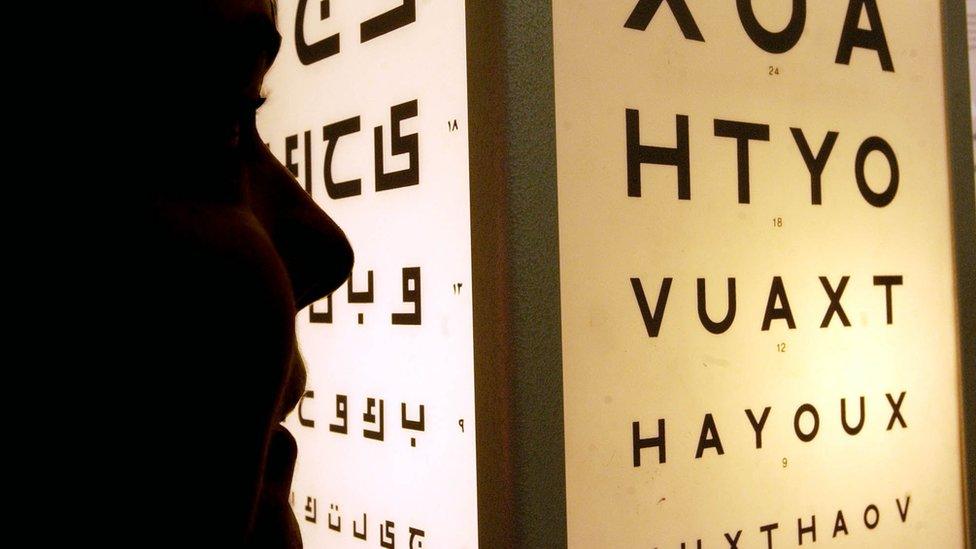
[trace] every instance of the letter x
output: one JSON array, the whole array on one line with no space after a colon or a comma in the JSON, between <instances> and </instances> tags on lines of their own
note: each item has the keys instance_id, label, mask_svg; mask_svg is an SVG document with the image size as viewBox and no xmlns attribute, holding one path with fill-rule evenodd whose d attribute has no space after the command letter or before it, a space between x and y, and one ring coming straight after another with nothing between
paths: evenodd
<instances>
[{"instance_id":1,"label":"letter x","mask_svg":"<svg viewBox=\"0 0 976 549\"><path fill-rule=\"evenodd\" d=\"M687 5L685 0L639 0L624 26L628 28L642 31L646 30L661 4L666 1L674 16L684 37L689 40L704 42L704 39Z\"/></svg>"},{"instance_id":2,"label":"letter x","mask_svg":"<svg viewBox=\"0 0 976 549\"><path fill-rule=\"evenodd\" d=\"M829 324L835 312L844 326L849 327L850 323L848 318L840 303L840 299L851 276L844 276L836 289L832 288L828 278L820 276L819 278L830 301L830 303L822 321L821 328L826 328Z\"/></svg>"},{"instance_id":3,"label":"letter x","mask_svg":"<svg viewBox=\"0 0 976 549\"><path fill-rule=\"evenodd\" d=\"M902 428L908 428L901 414L900 408L907 392L903 391L898 398L897 402L893 400L892 395L886 392L886 397L892 408L892 414L886 430L891 430L896 420L900 423Z\"/></svg>"}]
</instances>

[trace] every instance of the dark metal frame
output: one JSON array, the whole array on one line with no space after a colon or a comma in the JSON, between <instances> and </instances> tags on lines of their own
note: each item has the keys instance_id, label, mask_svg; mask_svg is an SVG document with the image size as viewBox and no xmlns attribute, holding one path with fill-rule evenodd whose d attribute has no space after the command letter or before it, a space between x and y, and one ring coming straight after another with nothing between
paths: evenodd
<instances>
[{"instance_id":1,"label":"dark metal frame","mask_svg":"<svg viewBox=\"0 0 976 549\"><path fill-rule=\"evenodd\" d=\"M529 2L522 0L467 0L467 28L475 369L478 484L479 546L486 548L566 546L566 509L559 276L554 95L551 1Z\"/></svg>"},{"instance_id":2,"label":"dark metal frame","mask_svg":"<svg viewBox=\"0 0 976 549\"><path fill-rule=\"evenodd\" d=\"M974 199L974 169L972 149L973 138L971 122L965 1L959 0L944 0L942 13L948 152L952 198L953 241L954 245L961 366L960 383L962 437L964 454L961 465L964 479L964 518L969 548L976 548L976 438L976 313L976 214Z\"/></svg>"}]
</instances>

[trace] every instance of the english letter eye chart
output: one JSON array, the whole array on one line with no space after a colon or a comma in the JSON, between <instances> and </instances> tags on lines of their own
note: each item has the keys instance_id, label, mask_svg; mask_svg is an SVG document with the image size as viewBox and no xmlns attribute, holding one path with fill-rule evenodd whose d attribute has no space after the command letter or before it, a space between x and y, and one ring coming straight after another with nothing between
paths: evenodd
<instances>
[{"instance_id":1,"label":"english letter eye chart","mask_svg":"<svg viewBox=\"0 0 976 549\"><path fill-rule=\"evenodd\" d=\"M593 2L553 1L568 540L570 547L789 547L822 544L832 547L963 547L963 538L957 343L940 4L905 0L755 1L719 2L700 0Z\"/></svg>"},{"instance_id":2,"label":"english letter eye chart","mask_svg":"<svg viewBox=\"0 0 976 549\"><path fill-rule=\"evenodd\" d=\"M351 278L334 293L301 313L298 323L299 344L308 368L307 391L286 425L296 437L300 448L291 501L306 547L476 548L477 531L467 117L464 2L283 0L278 3L278 27L283 39L281 51L264 85L268 99L258 115L259 132L272 151L346 233L357 257Z\"/></svg>"}]
</instances>

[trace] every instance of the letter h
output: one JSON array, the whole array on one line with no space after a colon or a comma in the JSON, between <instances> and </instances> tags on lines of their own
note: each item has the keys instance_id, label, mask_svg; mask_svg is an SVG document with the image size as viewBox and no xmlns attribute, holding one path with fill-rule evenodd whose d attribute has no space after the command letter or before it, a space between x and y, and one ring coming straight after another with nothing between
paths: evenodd
<instances>
[{"instance_id":1,"label":"letter h","mask_svg":"<svg viewBox=\"0 0 976 549\"><path fill-rule=\"evenodd\" d=\"M641 197L641 164L652 164L672 166L677 167L678 191L678 197L682 200L690 200L690 167L689 124L687 115L676 115L676 146L673 148L641 145L640 140L639 111L634 109L626 109L627 184L629 197Z\"/></svg>"},{"instance_id":2,"label":"letter h","mask_svg":"<svg viewBox=\"0 0 976 549\"><path fill-rule=\"evenodd\" d=\"M643 448L657 447L659 452L659 463L666 463L665 430L665 419L658 419L658 436L650 438L641 438L640 433L640 422L636 421L632 423L633 435L633 457L634 467L639 467L641 464L641 458L640 453Z\"/></svg>"}]
</instances>

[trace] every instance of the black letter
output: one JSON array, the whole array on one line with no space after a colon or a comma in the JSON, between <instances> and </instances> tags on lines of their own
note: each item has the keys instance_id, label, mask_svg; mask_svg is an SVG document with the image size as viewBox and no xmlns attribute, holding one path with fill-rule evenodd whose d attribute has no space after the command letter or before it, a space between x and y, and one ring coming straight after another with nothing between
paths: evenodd
<instances>
[{"instance_id":1,"label":"black letter","mask_svg":"<svg viewBox=\"0 0 976 549\"><path fill-rule=\"evenodd\" d=\"M649 309L647 300L639 278L631 278L632 287L649 337L657 337L659 332L672 280L671 278L667 278L663 279L654 314L652 315Z\"/></svg>"},{"instance_id":2,"label":"black letter","mask_svg":"<svg viewBox=\"0 0 976 549\"><path fill-rule=\"evenodd\" d=\"M725 538L729 545L729 549L738 549L737 543L741 535L742 531L741 529L736 533L734 538L729 535L728 533L724 533Z\"/></svg>"},{"instance_id":3,"label":"black letter","mask_svg":"<svg viewBox=\"0 0 976 549\"><path fill-rule=\"evenodd\" d=\"M806 13L806 0L792 0L793 7L789 23L782 31L776 32L769 31L761 26L756 17L752 5L752 0L737 0L736 4L740 19L747 34L754 43L765 51L776 54L783 53L791 49L799 40L804 29Z\"/></svg>"},{"instance_id":4,"label":"black letter","mask_svg":"<svg viewBox=\"0 0 976 549\"><path fill-rule=\"evenodd\" d=\"M335 182L332 175L332 167L333 159L338 140L341 136L355 133L360 131L360 118L357 116L323 127L323 140L327 142L324 170L324 180L327 193L331 199L339 199L354 196L361 194L361 179L356 179L340 182Z\"/></svg>"},{"instance_id":5,"label":"black letter","mask_svg":"<svg viewBox=\"0 0 976 549\"><path fill-rule=\"evenodd\" d=\"M826 328L829 324L835 312L845 327L849 327L850 323L847 316L840 303L840 300L850 277L844 276L835 292L826 277L818 277L830 300L829 307L825 314L821 324L821 328Z\"/></svg>"},{"instance_id":6,"label":"black letter","mask_svg":"<svg viewBox=\"0 0 976 549\"><path fill-rule=\"evenodd\" d=\"M347 410L348 406L348 395L342 395L336 394L336 418L342 421L338 424L330 424L329 427L330 432L345 434L348 432L348 414Z\"/></svg>"},{"instance_id":7,"label":"black letter","mask_svg":"<svg viewBox=\"0 0 976 549\"><path fill-rule=\"evenodd\" d=\"M374 127L374 140L375 186L377 191L384 191L419 184L419 136L415 133L404 136L400 136L400 125L403 120L418 116L418 100L413 100L391 107L391 147L393 155L408 154L409 158L409 165L406 169L392 172L388 174L384 173L383 146L383 137L382 126Z\"/></svg>"},{"instance_id":8,"label":"black letter","mask_svg":"<svg viewBox=\"0 0 976 549\"><path fill-rule=\"evenodd\" d=\"M762 331L768 331L772 320L775 319L786 319L789 329L795 329L795 324L791 310L781 278L777 275L772 282L762 325ZM782 303L782 307L776 307L777 300Z\"/></svg>"},{"instance_id":9,"label":"black letter","mask_svg":"<svg viewBox=\"0 0 976 549\"><path fill-rule=\"evenodd\" d=\"M640 450L644 448L657 447L659 451L659 463L666 463L665 430L665 419L658 419L658 436L651 438L640 438L640 423L636 421L632 422L633 444L633 457L634 467L638 467L641 465Z\"/></svg>"},{"instance_id":10,"label":"black letter","mask_svg":"<svg viewBox=\"0 0 976 549\"><path fill-rule=\"evenodd\" d=\"M304 131L304 183L306 192L310 195L312 194L311 167L311 131ZM299 174L298 164L292 160L292 154L298 147L298 136L295 135L286 137L285 164L294 177L298 178Z\"/></svg>"},{"instance_id":11,"label":"black letter","mask_svg":"<svg viewBox=\"0 0 976 549\"><path fill-rule=\"evenodd\" d=\"M679 200L690 200L690 157L688 117L684 115L676 115L676 147L672 148L640 145L639 110L626 109L627 174L628 184L628 197L641 197L641 164L671 165L677 167L678 195Z\"/></svg>"},{"instance_id":12,"label":"black letter","mask_svg":"<svg viewBox=\"0 0 976 549\"><path fill-rule=\"evenodd\" d=\"M801 129L797 128L791 128L791 132L805 162L811 177L811 203L815 205L822 205L821 178L826 163L840 133L832 131L828 132L816 156L813 155L808 143Z\"/></svg>"},{"instance_id":13,"label":"black letter","mask_svg":"<svg viewBox=\"0 0 976 549\"><path fill-rule=\"evenodd\" d=\"M701 323L708 331L714 334L721 334L728 330L734 320L736 312L736 299L735 278L729 278L727 282L728 288L728 306L726 315L723 320L719 322L715 322L710 319L707 313L705 295L705 279L699 278L697 282L698 313Z\"/></svg>"},{"instance_id":14,"label":"black letter","mask_svg":"<svg viewBox=\"0 0 976 549\"><path fill-rule=\"evenodd\" d=\"M850 64L851 55L854 47L877 50L881 65L884 71L894 72L893 65L877 6L875 0L850 0L835 62L839 64ZM858 25L862 8L866 8L870 27L866 30L860 29Z\"/></svg>"},{"instance_id":15,"label":"black letter","mask_svg":"<svg viewBox=\"0 0 976 549\"><path fill-rule=\"evenodd\" d=\"M744 410L755 432L756 438L756 448L758 449L762 448L762 431L771 409L768 405L764 410L760 420L757 422L751 409Z\"/></svg>"},{"instance_id":16,"label":"black letter","mask_svg":"<svg viewBox=\"0 0 976 549\"><path fill-rule=\"evenodd\" d=\"M703 453L706 448L715 448L719 456L723 455L724 451L711 413L705 415L702 427L699 441L696 453L696 459L700 459Z\"/></svg>"},{"instance_id":17,"label":"black letter","mask_svg":"<svg viewBox=\"0 0 976 549\"><path fill-rule=\"evenodd\" d=\"M315 311L315 302L309 306L309 319L310 323L324 323L331 324L333 319L333 294L328 294L324 299L328 308L326 312ZM316 303L321 303L321 299L320 301Z\"/></svg>"},{"instance_id":18,"label":"black letter","mask_svg":"<svg viewBox=\"0 0 976 549\"><path fill-rule=\"evenodd\" d=\"M769 125L714 119L714 135L720 137L735 138L737 142L738 188L738 203L750 203L749 150L749 140L769 141Z\"/></svg>"},{"instance_id":19,"label":"black letter","mask_svg":"<svg viewBox=\"0 0 976 549\"><path fill-rule=\"evenodd\" d=\"M842 531L845 535L849 534L848 530L846 526L846 522L844 518L841 510L838 510L832 537L837 537L838 532Z\"/></svg>"},{"instance_id":20,"label":"black letter","mask_svg":"<svg viewBox=\"0 0 976 549\"><path fill-rule=\"evenodd\" d=\"M903 391L898 398L897 402L893 400L892 395L886 392L886 398L892 409L892 413L886 430L891 430L896 420L900 423L902 428L908 428L901 414L900 408L906 395L906 391Z\"/></svg>"},{"instance_id":21,"label":"black letter","mask_svg":"<svg viewBox=\"0 0 976 549\"><path fill-rule=\"evenodd\" d=\"M874 529L877 525L879 521L879 512L877 507L873 503L865 509L863 517L864 522L865 526L869 529ZM868 515L871 510L874 514L874 518L873 522L869 522Z\"/></svg>"},{"instance_id":22,"label":"black letter","mask_svg":"<svg viewBox=\"0 0 976 549\"><path fill-rule=\"evenodd\" d=\"M292 159L292 152L298 148L298 136L296 135L286 136L285 157L285 165L295 178L299 176L297 163L294 163ZM308 191L307 186L306 189Z\"/></svg>"},{"instance_id":23,"label":"black letter","mask_svg":"<svg viewBox=\"0 0 976 549\"><path fill-rule=\"evenodd\" d=\"M370 303L374 303L374 286L373 271L368 269L367 274L367 291L356 291L353 287L353 278L351 273L347 282L347 302L351 304Z\"/></svg>"},{"instance_id":24,"label":"black letter","mask_svg":"<svg viewBox=\"0 0 976 549\"><path fill-rule=\"evenodd\" d=\"M691 40L704 42L704 39L684 0L666 0L685 38ZM623 27L642 31L646 30L656 12L664 0L639 0Z\"/></svg>"},{"instance_id":25,"label":"black letter","mask_svg":"<svg viewBox=\"0 0 976 549\"><path fill-rule=\"evenodd\" d=\"M898 507L899 513L902 521L905 522L907 518L908 508L910 501L910 496L906 496L906 500L905 505L903 510L900 500L896 499L896 503Z\"/></svg>"},{"instance_id":26,"label":"black letter","mask_svg":"<svg viewBox=\"0 0 976 549\"><path fill-rule=\"evenodd\" d=\"M815 516L811 516L811 525L808 527L802 527L802 519L798 518L797 520L798 528L798 544L801 545L803 544L803 534L809 532L812 536L812 540L815 544L816 540L816 527Z\"/></svg>"},{"instance_id":27,"label":"black letter","mask_svg":"<svg viewBox=\"0 0 976 549\"><path fill-rule=\"evenodd\" d=\"M698 539L696 544L696 548L698 549L702 549L702 543L701 539ZM681 549L685 549L686 547L685 542L682 542L681 545Z\"/></svg>"},{"instance_id":28,"label":"black letter","mask_svg":"<svg viewBox=\"0 0 976 549\"><path fill-rule=\"evenodd\" d=\"M760 531L767 533L767 545L768 549L772 549L772 530L778 529L778 523L772 523L760 527Z\"/></svg>"},{"instance_id":29,"label":"black letter","mask_svg":"<svg viewBox=\"0 0 976 549\"><path fill-rule=\"evenodd\" d=\"M402 298L403 302L413 304L413 312L407 313L391 313L391 323L394 325L421 325L421 271L420 267L406 267L402 269Z\"/></svg>"},{"instance_id":30,"label":"black letter","mask_svg":"<svg viewBox=\"0 0 976 549\"><path fill-rule=\"evenodd\" d=\"M415 0L403 0L402 5L393 8L384 13L369 19L361 24L360 39L361 43L365 42L416 21L416 13Z\"/></svg>"},{"instance_id":31,"label":"black letter","mask_svg":"<svg viewBox=\"0 0 976 549\"><path fill-rule=\"evenodd\" d=\"M304 32L304 18L308 0L299 0L297 11L295 29L295 39L297 54L301 63L305 65L310 65L318 61L339 53L340 49L340 39L338 33L311 44L306 43ZM328 18L330 14L330 0L320 0L320 21Z\"/></svg>"},{"instance_id":32,"label":"black letter","mask_svg":"<svg viewBox=\"0 0 976 549\"><path fill-rule=\"evenodd\" d=\"M807 403L800 406L795 413L794 422L794 427L796 435L802 442L810 442L815 438L819 429L819 416L816 408L812 405ZM805 411L811 414L814 420L814 424L810 433L803 433L800 428L800 418Z\"/></svg>"},{"instance_id":33,"label":"black letter","mask_svg":"<svg viewBox=\"0 0 976 549\"><path fill-rule=\"evenodd\" d=\"M899 178L899 169L895 154L889 144L880 137L874 136L865 140L859 148L856 157L856 179L858 188L865 200L874 207L884 207L892 202L898 190ZM890 167L890 179L887 187L883 193L876 193L868 186L864 170L864 166L867 156L873 151L880 151L885 157Z\"/></svg>"},{"instance_id":34,"label":"black letter","mask_svg":"<svg viewBox=\"0 0 976 549\"><path fill-rule=\"evenodd\" d=\"M854 427L847 426L846 399L842 398L841 401L841 415L842 425L845 431L850 435L857 435L863 427L865 419L865 396L859 397L860 411L859 423Z\"/></svg>"},{"instance_id":35,"label":"black letter","mask_svg":"<svg viewBox=\"0 0 976 549\"><path fill-rule=\"evenodd\" d=\"M310 419L303 416L303 405L306 399L314 399L314 390L306 390L300 400L297 407L297 414L300 424L305 427L313 428L315 427L315 423L314 419Z\"/></svg>"},{"instance_id":36,"label":"black letter","mask_svg":"<svg viewBox=\"0 0 976 549\"><path fill-rule=\"evenodd\" d=\"M886 289L886 306L887 324L893 324L892 285L903 285L903 277L899 275L894 275L892 276L874 276L874 286L884 285Z\"/></svg>"}]
</instances>

